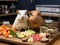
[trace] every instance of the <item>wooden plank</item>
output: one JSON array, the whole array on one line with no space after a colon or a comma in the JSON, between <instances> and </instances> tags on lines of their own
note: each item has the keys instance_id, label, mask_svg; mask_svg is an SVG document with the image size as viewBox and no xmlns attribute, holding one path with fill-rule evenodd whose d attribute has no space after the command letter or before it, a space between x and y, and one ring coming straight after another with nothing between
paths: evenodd
<instances>
[{"instance_id":1,"label":"wooden plank","mask_svg":"<svg viewBox=\"0 0 60 45\"><path fill-rule=\"evenodd\" d=\"M49 45L53 43L53 42L59 38L60 38L59 34L60 36L60 32L59 32L56 34L57 36L48 42L47 43L43 43L39 41L39 42L30 43L26 42L22 42L22 40L18 38L7 38L1 35L0 36L0 41L4 41L10 43L17 44L28 45Z\"/></svg>"},{"instance_id":2,"label":"wooden plank","mask_svg":"<svg viewBox=\"0 0 60 45\"><path fill-rule=\"evenodd\" d=\"M9 13L7 14L0 14L0 18L2 16L5 16L16 15L16 13Z\"/></svg>"},{"instance_id":3,"label":"wooden plank","mask_svg":"<svg viewBox=\"0 0 60 45\"><path fill-rule=\"evenodd\" d=\"M11 45L6 43L1 42L0 41L0 45Z\"/></svg>"},{"instance_id":4,"label":"wooden plank","mask_svg":"<svg viewBox=\"0 0 60 45\"><path fill-rule=\"evenodd\" d=\"M55 15L57 14L41 14L41 16L47 16L56 17L60 17L60 14Z\"/></svg>"},{"instance_id":5,"label":"wooden plank","mask_svg":"<svg viewBox=\"0 0 60 45\"><path fill-rule=\"evenodd\" d=\"M22 42L21 39L15 38L7 38L3 36L0 35L0 41L4 41L9 43L18 44L29 45L46 45L46 43L36 42L34 43Z\"/></svg>"}]
</instances>

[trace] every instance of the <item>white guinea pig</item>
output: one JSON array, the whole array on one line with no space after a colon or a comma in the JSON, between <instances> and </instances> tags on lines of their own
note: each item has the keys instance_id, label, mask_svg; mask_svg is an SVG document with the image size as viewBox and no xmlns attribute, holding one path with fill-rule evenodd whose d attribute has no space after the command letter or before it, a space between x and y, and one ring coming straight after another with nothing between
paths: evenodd
<instances>
[{"instance_id":1,"label":"white guinea pig","mask_svg":"<svg viewBox=\"0 0 60 45\"><path fill-rule=\"evenodd\" d=\"M28 25L28 21L27 10L18 10L19 13L18 13L16 18L13 24L13 26L14 28L19 30L23 29L27 29Z\"/></svg>"}]
</instances>

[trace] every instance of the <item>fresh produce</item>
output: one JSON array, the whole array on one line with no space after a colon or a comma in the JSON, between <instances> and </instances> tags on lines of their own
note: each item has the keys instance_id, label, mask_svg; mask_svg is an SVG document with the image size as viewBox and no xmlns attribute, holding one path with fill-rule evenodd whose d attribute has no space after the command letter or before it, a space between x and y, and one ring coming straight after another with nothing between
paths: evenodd
<instances>
[{"instance_id":1,"label":"fresh produce","mask_svg":"<svg viewBox=\"0 0 60 45\"><path fill-rule=\"evenodd\" d=\"M41 33L39 34L42 38L46 38L46 33Z\"/></svg>"},{"instance_id":2,"label":"fresh produce","mask_svg":"<svg viewBox=\"0 0 60 45\"><path fill-rule=\"evenodd\" d=\"M29 36L36 33L35 31L31 30L27 30L26 32L25 30L25 35L28 36Z\"/></svg>"},{"instance_id":3,"label":"fresh produce","mask_svg":"<svg viewBox=\"0 0 60 45\"><path fill-rule=\"evenodd\" d=\"M38 34L33 34L32 37L35 42L41 40L42 36L41 38Z\"/></svg>"},{"instance_id":4,"label":"fresh produce","mask_svg":"<svg viewBox=\"0 0 60 45\"><path fill-rule=\"evenodd\" d=\"M12 31L15 32L17 31L15 29L11 27L7 27L6 25L1 25L0 28L0 35L4 35L2 36L9 37L10 36Z\"/></svg>"},{"instance_id":5,"label":"fresh produce","mask_svg":"<svg viewBox=\"0 0 60 45\"><path fill-rule=\"evenodd\" d=\"M28 42L32 43L33 41L34 43L34 39L32 37L28 39Z\"/></svg>"},{"instance_id":6,"label":"fresh produce","mask_svg":"<svg viewBox=\"0 0 60 45\"><path fill-rule=\"evenodd\" d=\"M16 35L16 31L15 33L12 29L8 29L10 30L10 34L14 37L18 38L17 33Z\"/></svg>"},{"instance_id":7,"label":"fresh produce","mask_svg":"<svg viewBox=\"0 0 60 45\"><path fill-rule=\"evenodd\" d=\"M18 38L24 38L25 36L25 32L16 32Z\"/></svg>"},{"instance_id":8,"label":"fresh produce","mask_svg":"<svg viewBox=\"0 0 60 45\"><path fill-rule=\"evenodd\" d=\"M20 32L16 32L17 36L20 38L29 37L33 34L35 34L35 31L31 30L26 30L28 31Z\"/></svg>"}]
</instances>

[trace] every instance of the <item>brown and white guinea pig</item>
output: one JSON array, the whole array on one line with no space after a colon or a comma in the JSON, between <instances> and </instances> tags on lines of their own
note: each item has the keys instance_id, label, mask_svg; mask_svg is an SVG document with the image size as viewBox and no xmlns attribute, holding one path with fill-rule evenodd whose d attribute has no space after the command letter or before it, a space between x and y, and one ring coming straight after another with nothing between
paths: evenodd
<instances>
[{"instance_id":1,"label":"brown and white guinea pig","mask_svg":"<svg viewBox=\"0 0 60 45\"><path fill-rule=\"evenodd\" d=\"M13 27L18 30L25 29L27 29L28 25L28 21L27 10L18 10L17 16L13 24Z\"/></svg>"},{"instance_id":2,"label":"brown and white guinea pig","mask_svg":"<svg viewBox=\"0 0 60 45\"><path fill-rule=\"evenodd\" d=\"M30 29L36 29L34 30L39 29L41 28L39 27L43 25L43 18L40 16L41 12L36 10L33 10L29 12L29 17L30 15L29 20L29 25Z\"/></svg>"}]
</instances>

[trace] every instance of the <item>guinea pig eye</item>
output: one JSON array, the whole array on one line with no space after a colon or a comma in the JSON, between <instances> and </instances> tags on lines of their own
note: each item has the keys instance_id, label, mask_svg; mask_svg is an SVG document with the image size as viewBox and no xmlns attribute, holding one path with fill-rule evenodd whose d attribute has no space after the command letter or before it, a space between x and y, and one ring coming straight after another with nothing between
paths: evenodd
<instances>
[{"instance_id":1,"label":"guinea pig eye","mask_svg":"<svg viewBox=\"0 0 60 45\"><path fill-rule=\"evenodd\" d=\"M38 14L38 16L39 16L39 15Z\"/></svg>"},{"instance_id":2,"label":"guinea pig eye","mask_svg":"<svg viewBox=\"0 0 60 45\"><path fill-rule=\"evenodd\" d=\"M19 15L21 15L20 13Z\"/></svg>"},{"instance_id":3,"label":"guinea pig eye","mask_svg":"<svg viewBox=\"0 0 60 45\"><path fill-rule=\"evenodd\" d=\"M40 13L38 13L38 16L40 16Z\"/></svg>"},{"instance_id":4,"label":"guinea pig eye","mask_svg":"<svg viewBox=\"0 0 60 45\"><path fill-rule=\"evenodd\" d=\"M32 14L29 15L34 16Z\"/></svg>"},{"instance_id":5,"label":"guinea pig eye","mask_svg":"<svg viewBox=\"0 0 60 45\"><path fill-rule=\"evenodd\" d=\"M24 14L27 15L27 12Z\"/></svg>"},{"instance_id":6,"label":"guinea pig eye","mask_svg":"<svg viewBox=\"0 0 60 45\"><path fill-rule=\"evenodd\" d=\"M27 14L26 12L25 15Z\"/></svg>"},{"instance_id":7,"label":"guinea pig eye","mask_svg":"<svg viewBox=\"0 0 60 45\"><path fill-rule=\"evenodd\" d=\"M31 16L33 16L32 14Z\"/></svg>"}]
</instances>

